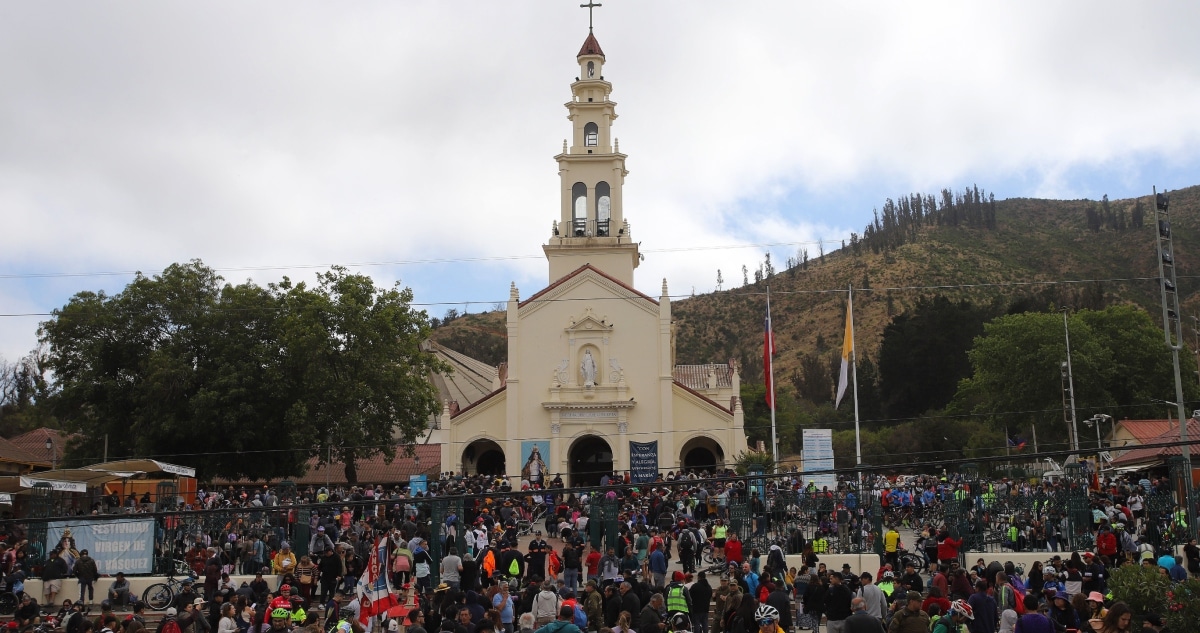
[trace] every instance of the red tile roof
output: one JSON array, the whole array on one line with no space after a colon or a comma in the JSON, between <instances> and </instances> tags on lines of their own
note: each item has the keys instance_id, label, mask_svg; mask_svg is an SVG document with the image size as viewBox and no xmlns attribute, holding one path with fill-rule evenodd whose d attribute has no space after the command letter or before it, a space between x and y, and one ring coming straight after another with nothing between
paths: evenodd
<instances>
[{"instance_id":1,"label":"red tile roof","mask_svg":"<svg viewBox=\"0 0 1200 633\"><path fill-rule=\"evenodd\" d=\"M598 55L603 58L604 54L598 42L593 33L589 32L589 33L576 57L581 57L585 55Z\"/></svg>"},{"instance_id":2,"label":"red tile roof","mask_svg":"<svg viewBox=\"0 0 1200 633\"><path fill-rule=\"evenodd\" d=\"M673 370L673 379L693 390L703 390L708 388L708 379L710 368L715 375L717 388L732 388L732 371L729 364L706 364L702 365L676 365Z\"/></svg>"},{"instance_id":3,"label":"red tile roof","mask_svg":"<svg viewBox=\"0 0 1200 633\"><path fill-rule=\"evenodd\" d=\"M8 439L0 438L0 461L8 462L31 466L41 466L47 468L51 466L49 459L49 453L42 444L40 457L32 455L27 451Z\"/></svg>"},{"instance_id":4,"label":"red tile roof","mask_svg":"<svg viewBox=\"0 0 1200 633\"><path fill-rule=\"evenodd\" d=\"M519 307L523 307L532 302L586 270L590 270L610 281L631 292L637 296L658 305L657 300L641 292L619 280L607 274L590 264L586 264L557 280L545 288L532 295L525 300L519 303Z\"/></svg>"},{"instance_id":5,"label":"red tile roof","mask_svg":"<svg viewBox=\"0 0 1200 633\"><path fill-rule=\"evenodd\" d=\"M1144 444L1149 443L1155 438L1161 435L1171 428L1178 428L1174 420L1137 420L1123 419L1118 422L1119 425L1133 435L1138 444Z\"/></svg>"},{"instance_id":6,"label":"red tile roof","mask_svg":"<svg viewBox=\"0 0 1200 633\"><path fill-rule=\"evenodd\" d=\"M1154 448L1150 447L1134 447L1113 460L1112 465L1116 467L1129 466L1161 461L1167 458L1182 455L1181 445ZM1180 441L1180 436L1178 425L1145 442L1147 444L1160 444ZM1187 429L1189 440L1200 439L1200 422L1190 418L1187 422ZM1194 444L1190 448L1194 460L1200 452L1200 445Z\"/></svg>"},{"instance_id":7,"label":"red tile roof","mask_svg":"<svg viewBox=\"0 0 1200 633\"><path fill-rule=\"evenodd\" d=\"M39 463L51 464L51 455L46 448L47 438L52 438L53 449L55 453L55 459L60 466L63 464L66 446L71 437L61 431L45 427L41 427L10 438L9 442L29 455L29 457Z\"/></svg>"}]
</instances>

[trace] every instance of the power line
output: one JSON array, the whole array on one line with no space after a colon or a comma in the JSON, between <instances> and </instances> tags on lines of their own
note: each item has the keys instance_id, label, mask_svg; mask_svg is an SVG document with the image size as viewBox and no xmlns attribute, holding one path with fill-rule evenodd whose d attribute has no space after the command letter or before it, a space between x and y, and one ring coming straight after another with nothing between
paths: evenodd
<instances>
[{"instance_id":1,"label":"power line","mask_svg":"<svg viewBox=\"0 0 1200 633\"><path fill-rule=\"evenodd\" d=\"M924 286L903 286L879 288L855 288L855 291L865 293L952 290L967 290L989 288L1017 288L1037 286L1069 285L1099 283L1157 282L1158 277L1134 277L1097 279L1026 281L928 285ZM469 300L426 302L411 302L406 304L415 307L489 305L506 304L508 299L500 300ZM540 297L531 300L532 303L624 301L629 297L619 296L575 297L551 298ZM824 289L771 291L775 295L799 295L844 294L849 291L845 288L828 288ZM0 313L0 318L19 318L57 316L51 312L28 312L24 313ZM213 307L206 310L225 312L243 312L261 310L274 310L278 308L237 308ZM729 295L746 297L767 296L765 291L751 290L743 292L728 290ZM693 294L667 294L672 301L693 298ZM1200 276L1179 276L1178 279L1192 279Z\"/></svg>"}]
</instances>

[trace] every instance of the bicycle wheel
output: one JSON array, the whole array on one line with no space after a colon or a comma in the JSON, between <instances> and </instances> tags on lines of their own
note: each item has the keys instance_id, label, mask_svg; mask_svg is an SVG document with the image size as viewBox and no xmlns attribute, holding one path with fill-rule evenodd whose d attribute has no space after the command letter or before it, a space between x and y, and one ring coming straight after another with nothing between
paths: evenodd
<instances>
[{"instance_id":1,"label":"bicycle wheel","mask_svg":"<svg viewBox=\"0 0 1200 633\"><path fill-rule=\"evenodd\" d=\"M0 595L0 615L12 615L16 610L18 601L15 595L10 592L6 592Z\"/></svg>"},{"instance_id":2,"label":"bicycle wheel","mask_svg":"<svg viewBox=\"0 0 1200 633\"><path fill-rule=\"evenodd\" d=\"M711 565L715 564L714 552L714 548L710 546L706 546L702 551L702 560L706 565Z\"/></svg>"},{"instance_id":3,"label":"bicycle wheel","mask_svg":"<svg viewBox=\"0 0 1200 633\"><path fill-rule=\"evenodd\" d=\"M171 603L174 597L174 591L165 583L156 583L149 586L142 595L142 601L149 607L154 610L165 610Z\"/></svg>"},{"instance_id":4,"label":"bicycle wheel","mask_svg":"<svg viewBox=\"0 0 1200 633\"><path fill-rule=\"evenodd\" d=\"M902 568L911 564L915 569L919 570L925 568L925 562L923 558L916 554L912 553L904 553L899 560Z\"/></svg>"}]
</instances>

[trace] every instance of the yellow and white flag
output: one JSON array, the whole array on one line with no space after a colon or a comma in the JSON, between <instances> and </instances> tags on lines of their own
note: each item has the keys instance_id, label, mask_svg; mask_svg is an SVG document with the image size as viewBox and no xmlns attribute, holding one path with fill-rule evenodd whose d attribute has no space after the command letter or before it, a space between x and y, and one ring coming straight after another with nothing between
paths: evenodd
<instances>
[{"instance_id":1,"label":"yellow and white flag","mask_svg":"<svg viewBox=\"0 0 1200 633\"><path fill-rule=\"evenodd\" d=\"M849 384L850 370L854 349L852 306L852 299L849 299L845 327L845 337L842 352L841 364L839 380L835 402L835 409L839 406Z\"/></svg>"}]
</instances>

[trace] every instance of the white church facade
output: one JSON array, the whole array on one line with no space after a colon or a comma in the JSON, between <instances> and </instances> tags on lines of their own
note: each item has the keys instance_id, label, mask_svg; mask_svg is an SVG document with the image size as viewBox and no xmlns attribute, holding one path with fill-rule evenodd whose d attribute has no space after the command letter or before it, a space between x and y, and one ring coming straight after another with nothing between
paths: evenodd
<instances>
[{"instance_id":1,"label":"white church facade","mask_svg":"<svg viewBox=\"0 0 1200 633\"><path fill-rule=\"evenodd\" d=\"M573 134L558 156L562 207L544 249L549 269L548 286L522 299L514 283L507 304L507 362L494 369L450 350L439 349L461 375L445 377L437 384L447 403L428 440L440 445L442 469L468 474L485 473L535 480L561 475L567 486L594 483L605 473L630 474L635 481L682 469L710 470L733 461L747 447L736 364L675 365L674 330L666 279L657 298L635 290L633 275L642 258L624 211L622 192L626 158L612 134L616 103L610 99L612 85L602 76L605 56L591 31L577 57L579 71L567 106ZM462 390L453 387L464 378L474 382ZM491 385L483 385L486 373L491 373Z\"/></svg>"}]
</instances>

